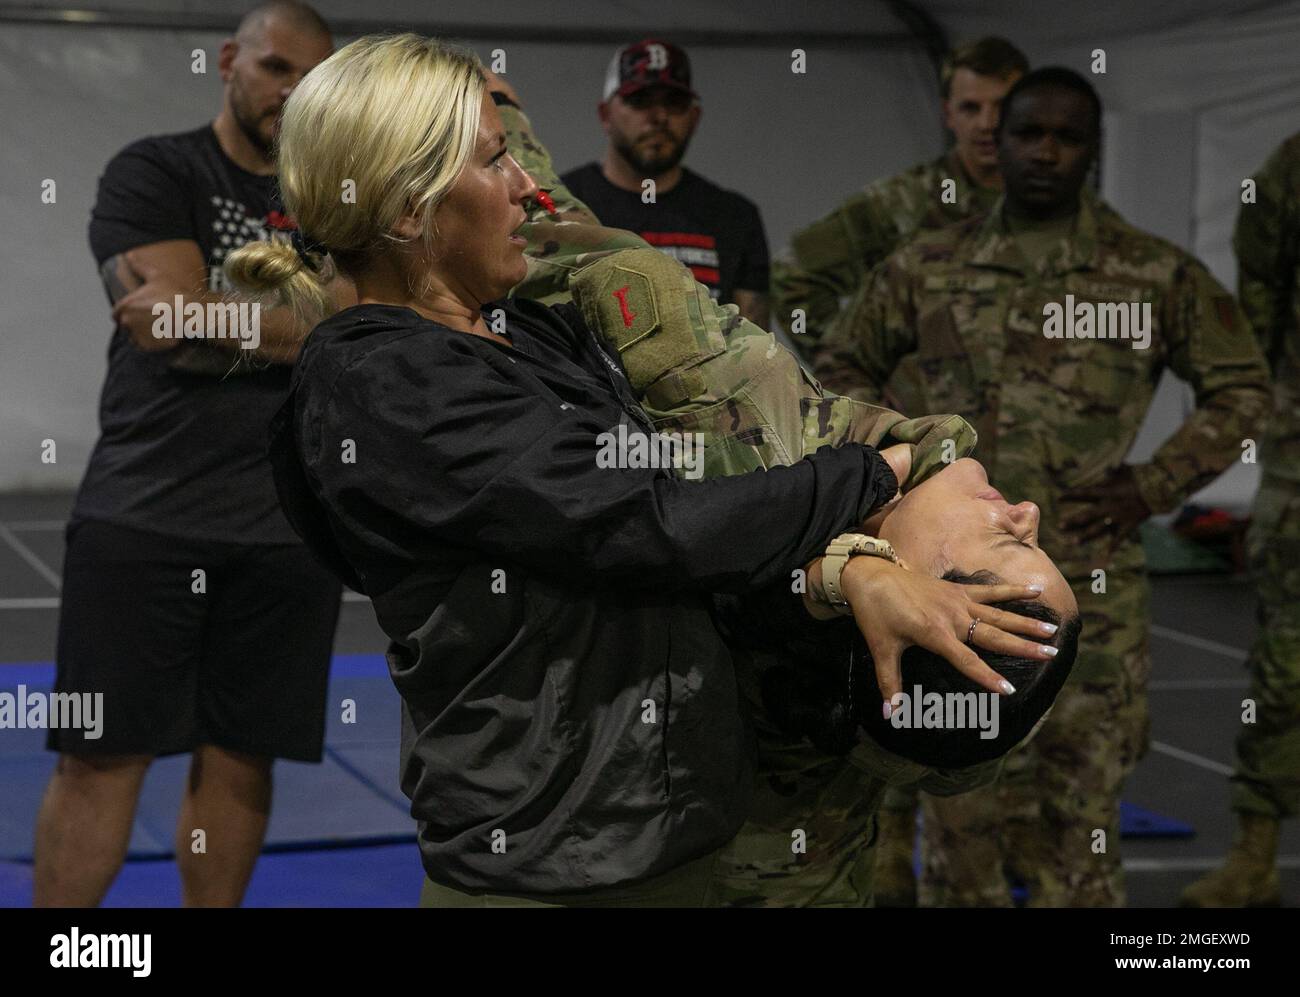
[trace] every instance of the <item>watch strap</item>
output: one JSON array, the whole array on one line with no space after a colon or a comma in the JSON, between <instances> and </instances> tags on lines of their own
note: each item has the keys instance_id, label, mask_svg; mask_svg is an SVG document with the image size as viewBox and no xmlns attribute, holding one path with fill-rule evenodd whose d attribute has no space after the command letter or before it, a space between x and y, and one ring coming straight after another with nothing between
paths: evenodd
<instances>
[{"instance_id":1,"label":"watch strap","mask_svg":"<svg viewBox=\"0 0 1300 997\"><path fill-rule=\"evenodd\" d=\"M878 556L898 564L899 560L889 541L863 534L847 533L838 536L829 544L822 562L822 586L829 604L839 612L846 614L852 612L840 585L843 570L849 559L855 555Z\"/></svg>"}]
</instances>

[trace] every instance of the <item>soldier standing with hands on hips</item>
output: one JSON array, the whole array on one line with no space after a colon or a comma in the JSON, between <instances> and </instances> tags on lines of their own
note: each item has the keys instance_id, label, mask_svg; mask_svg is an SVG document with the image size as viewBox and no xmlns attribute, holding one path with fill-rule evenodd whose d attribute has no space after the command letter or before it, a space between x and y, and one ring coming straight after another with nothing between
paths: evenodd
<instances>
[{"instance_id":1,"label":"soldier standing with hands on hips","mask_svg":"<svg viewBox=\"0 0 1300 997\"><path fill-rule=\"evenodd\" d=\"M1124 899L1118 844L1120 788L1147 745L1148 591L1138 527L1152 513L1169 512L1240 457L1242 441L1255 433L1268 406L1267 369L1239 307L1202 264L1182 250L1129 225L1081 191L1097 151L1102 105L1089 81L1070 70L1056 67L1031 71L1004 99L997 145L1006 194L987 215L920 236L878 267L816 352L816 371L826 390L872 400L903 357L914 355L922 375L923 411L956 411L976 425L979 456L1000 487L1041 507L1041 547L1054 557L1075 591L1088 636L1073 674L1036 738L1010 755L999 784L958 797L925 800L925 861L921 899L936 905L1009 905L1008 872L1026 881L1035 906L1120 906ZM1197 408L1146 464L1124 463L1165 368L1193 385Z\"/></svg>"}]
</instances>

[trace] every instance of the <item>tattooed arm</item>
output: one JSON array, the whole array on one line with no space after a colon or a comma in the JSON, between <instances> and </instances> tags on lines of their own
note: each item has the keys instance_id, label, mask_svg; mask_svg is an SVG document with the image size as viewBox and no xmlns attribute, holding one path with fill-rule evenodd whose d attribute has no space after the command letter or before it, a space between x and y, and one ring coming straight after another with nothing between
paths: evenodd
<instances>
[{"instance_id":1,"label":"tattooed arm","mask_svg":"<svg viewBox=\"0 0 1300 997\"><path fill-rule=\"evenodd\" d=\"M238 303L238 295L207 290L205 280L207 269L197 242L179 239L141 245L110 257L99 267L117 325L125 329L136 348L150 352L169 351L168 365L176 370L220 376L249 369L241 360L256 360L265 363L293 364L308 330L287 311L272 309L260 313L256 349L244 349L234 329L227 329L226 338L217 338L218 329L208 329L205 309L204 339L155 336L159 305L174 309L178 295L183 306ZM331 285L343 308L356 301L350 282L338 277ZM182 315L171 315L173 330L178 332L183 322Z\"/></svg>"}]
</instances>

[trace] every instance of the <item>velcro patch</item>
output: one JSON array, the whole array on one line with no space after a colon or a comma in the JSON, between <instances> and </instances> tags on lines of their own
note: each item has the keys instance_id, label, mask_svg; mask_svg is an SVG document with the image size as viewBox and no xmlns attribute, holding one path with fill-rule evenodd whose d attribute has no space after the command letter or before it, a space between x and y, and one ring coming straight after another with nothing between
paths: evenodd
<instances>
[{"instance_id":1,"label":"velcro patch","mask_svg":"<svg viewBox=\"0 0 1300 997\"><path fill-rule=\"evenodd\" d=\"M665 373L688 365L702 354L685 300L694 286L689 272L678 262L653 248L622 251L596 261L573 275L570 285L573 296L590 328L598 337L618 351L635 391L643 391Z\"/></svg>"}]
</instances>

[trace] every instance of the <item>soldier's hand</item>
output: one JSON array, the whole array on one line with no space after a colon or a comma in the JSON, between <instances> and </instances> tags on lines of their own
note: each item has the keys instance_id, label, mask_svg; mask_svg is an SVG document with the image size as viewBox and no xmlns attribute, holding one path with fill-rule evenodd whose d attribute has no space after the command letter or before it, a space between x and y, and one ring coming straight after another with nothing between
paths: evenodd
<instances>
[{"instance_id":1,"label":"soldier's hand","mask_svg":"<svg viewBox=\"0 0 1300 997\"><path fill-rule=\"evenodd\" d=\"M886 704L901 690L900 657L906 646L921 646L945 658L959 671L992 693L1011 694L1015 689L978 656L975 647L1019 657L1050 661L1055 650L1039 642L1048 637L1040 621L992 607L986 603L1039 598L1041 588L1009 584L989 585L962 585L904 568L878 557L860 556L850 558L841 575L842 589L874 660L878 687ZM970 646L965 642L973 620L976 624ZM1017 634L1037 638L1028 641Z\"/></svg>"},{"instance_id":2,"label":"soldier's hand","mask_svg":"<svg viewBox=\"0 0 1300 997\"><path fill-rule=\"evenodd\" d=\"M1123 464L1117 472L1105 481L1096 485L1074 489L1060 499L1061 529L1070 536L1084 542L1105 538L1109 555L1125 540L1136 535L1141 523L1151 516L1151 511L1141 494L1131 466Z\"/></svg>"}]
</instances>

